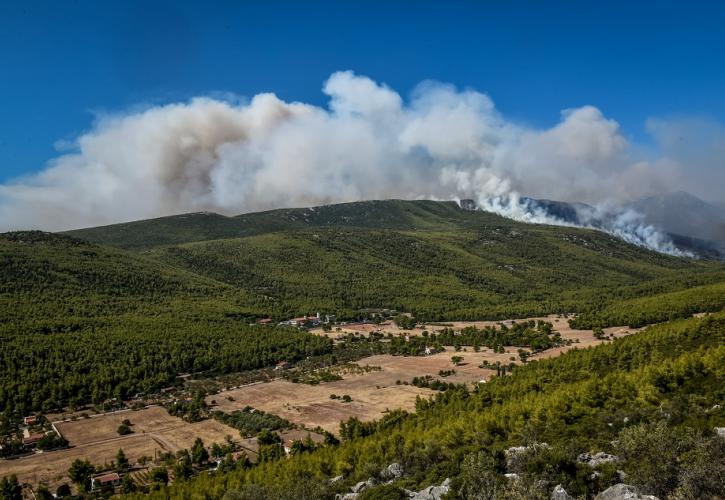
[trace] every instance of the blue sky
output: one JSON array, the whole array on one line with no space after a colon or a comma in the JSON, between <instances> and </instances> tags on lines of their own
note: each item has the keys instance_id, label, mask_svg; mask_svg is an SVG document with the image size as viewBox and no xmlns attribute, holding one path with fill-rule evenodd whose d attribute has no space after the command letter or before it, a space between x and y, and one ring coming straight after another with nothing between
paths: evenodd
<instances>
[{"instance_id":1,"label":"blue sky","mask_svg":"<svg viewBox=\"0 0 725 500\"><path fill-rule=\"evenodd\" d=\"M136 106L185 100L193 96L229 93L245 96L271 90L284 99L324 104L327 98L320 91L323 82L336 70L349 69L389 85L405 96L420 80L433 79L486 92L506 118L541 128L558 122L561 109L593 104L622 125L626 137L638 142L647 142L644 124L649 117L704 115L723 122L725 114L725 3L721 2L512 2L263 2L146 2L32 1L4 2L0 8L0 91L2 118L0 122L0 181L41 169L47 160L57 155L57 141L71 140L91 127L96 112L118 112Z\"/></svg>"}]
</instances>

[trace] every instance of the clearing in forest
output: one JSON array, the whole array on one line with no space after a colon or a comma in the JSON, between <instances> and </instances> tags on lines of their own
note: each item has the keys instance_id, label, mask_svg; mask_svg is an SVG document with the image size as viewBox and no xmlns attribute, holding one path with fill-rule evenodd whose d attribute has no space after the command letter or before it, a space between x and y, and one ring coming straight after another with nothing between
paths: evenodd
<instances>
[{"instance_id":1,"label":"clearing in forest","mask_svg":"<svg viewBox=\"0 0 725 500\"><path fill-rule=\"evenodd\" d=\"M518 348L508 346L503 353L494 353L491 349L483 348L477 353L470 346L459 352L448 346L445 351L427 356L405 356L377 355L361 359L357 365L379 367L381 369L360 374L344 375L344 379L312 385L293 383L283 379L243 386L207 397L206 401L218 410L229 413L250 406L279 416L297 424L312 428L319 426L335 434L339 433L339 422L354 416L364 421L379 419L386 410L402 409L414 411L416 396L427 397L434 394L433 390L403 384L415 378L429 375L444 382L473 384L489 379L496 371L480 367L481 363L502 364L519 363ZM572 341L571 345L554 348L529 357L533 359L553 357L573 348L585 348L605 342L595 338L591 330L574 330L569 327L568 318L553 316L502 321L454 322L446 324L458 331L468 326L484 327L536 319L551 322L563 339ZM348 332L368 333L378 331L410 335L420 335L424 329L437 332L447 326L429 325L411 330L402 330L390 322L381 325L365 324L343 326L341 331L328 332L333 338ZM626 327L612 327L604 330L605 334L621 337L639 330ZM330 398L331 394L340 397L348 395L352 398L351 402ZM463 359L457 367L450 359L460 355ZM443 377L440 371L456 370L453 374ZM324 333L319 329L313 333Z\"/></svg>"}]
</instances>

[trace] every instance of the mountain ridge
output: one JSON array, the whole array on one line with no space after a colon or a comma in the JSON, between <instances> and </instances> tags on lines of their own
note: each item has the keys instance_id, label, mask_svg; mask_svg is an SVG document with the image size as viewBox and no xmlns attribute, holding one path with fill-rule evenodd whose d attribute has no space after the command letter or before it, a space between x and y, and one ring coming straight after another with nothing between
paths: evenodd
<instances>
[{"instance_id":1,"label":"mountain ridge","mask_svg":"<svg viewBox=\"0 0 725 500\"><path fill-rule=\"evenodd\" d=\"M189 213L67 231L61 233L98 243L129 249L142 250L158 246L232 237L242 237L283 230L290 230L343 224L350 227L374 227L384 229L420 229L422 225L430 228L445 226L452 219L472 219L471 214L460 208L455 201L409 200L390 199L386 200L370 200L303 208L286 208L229 216L208 212ZM498 220L502 222L508 220L492 213L478 211L476 216L482 221ZM137 240L129 241L125 238L136 235Z\"/></svg>"},{"instance_id":2,"label":"mountain ridge","mask_svg":"<svg viewBox=\"0 0 725 500\"><path fill-rule=\"evenodd\" d=\"M509 219L493 213L477 209L474 200L448 201L387 199L389 200L370 200L303 208L284 208L229 216L211 212L196 212L66 231L62 233L97 243L126 249L143 251L158 247L200 241L250 236L268 233L317 227L339 226L390 229L439 229L460 225L493 224L506 225ZM725 217L721 223L716 216L720 209L684 192L638 200L622 207L643 214L642 223L654 226L670 237L678 248L704 258L725 259ZM582 203L522 197L521 204L568 225L592 227L606 232L611 215L601 214L592 206ZM662 209L652 208L653 204L668 205L668 200L686 200L689 210L681 207ZM677 214L667 218L657 211Z\"/></svg>"}]
</instances>

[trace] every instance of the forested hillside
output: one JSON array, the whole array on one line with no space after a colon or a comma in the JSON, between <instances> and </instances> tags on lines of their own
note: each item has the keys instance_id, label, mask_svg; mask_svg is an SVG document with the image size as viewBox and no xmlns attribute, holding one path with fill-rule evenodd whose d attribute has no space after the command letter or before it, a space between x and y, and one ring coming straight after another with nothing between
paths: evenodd
<instances>
[{"instance_id":1,"label":"forested hillside","mask_svg":"<svg viewBox=\"0 0 725 500\"><path fill-rule=\"evenodd\" d=\"M335 314L340 319L360 318L366 308L388 308L412 313L422 320L497 319L579 311L577 326L640 325L724 308L725 269L721 263L676 258L649 251L596 231L519 223L487 213L462 210L455 203L387 201L334 205L312 209L282 210L229 218L212 214L194 214L85 230L72 233L104 244L88 243L70 236L33 232L6 233L0 237L0 263L3 278L0 288L0 337L4 343L0 358L0 409L46 409L149 391L171 383L179 373L205 371L220 373L256 368L331 350L328 340L287 330L248 325L267 315L277 320L318 312Z\"/></svg>"},{"instance_id":2,"label":"forested hillside","mask_svg":"<svg viewBox=\"0 0 725 500\"><path fill-rule=\"evenodd\" d=\"M0 284L0 368L0 412L9 409L21 414L30 410L46 410L89 402L99 402L112 397L123 397L169 385L179 373L209 370L223 373L263 367L285 359L295 359L330 350L329 340L296 332L248 325L251 317L262 308L241 290L152 261L144 257L85 243L68 237L36 232L6 233L0 237L0 263L3 278Z\"/></svg>"},{"instance_id":3,"label":"forested hillside","mask_svg":"<svg viewBox=\"0 0 725 500\"><path fill-rule=\"evenodd\" d=\"M555 312L570 312L596 308L612 301L660 293L723 280L723 267L716 264L672 258L629 245L602 233L574 229L519 225L513 228L489 226L476 229L403 231L370 229L320 228L180 245L153 250L149 255L161 261L241 288L252 294L268 296L290 314L320 310L337 312L340 317L353 316L360 308L385 307L411 312L428 320L520 317ZM716 310L725 305L721 300Z\"/></svg>"},{"instance_id":4,"label":"forested hillside","mask_svg":"<svg viewBox=\"0 0 725 500\"><path fill-rule=\"evenodd\" d=\"M520 223L486 212L461 209L453 202L387 200L352 203L304 209L288 209L229 217L205 213L184 215L75 231L69 234L102 244L143 251L150 257L239 288L251 296L266 298L268 312L281 316L331 310L341 317L354 317L361 308L380 307L401 309L430 320L499 318L558 312L598 311L624 300L630 300L725 281L725 267L718 263L675 258L640 248L598 231ZM635 312L629 315L632 321L660 320L661 311L642 316ZM725 299L717 297L702 310L718 310L725 305ZM675 316L689 314L678 309Z\"/></svg>"},{"instance_id":5,"label":"forested hillside","mask_svg":"<svg viewBox=\"0 0 725 500\"><path fill-rule=\"evenodd\" d=\"M229 217L213 213L194 213L70 231L65 234L101 244L136 250L189 242L246 236L317 227L362 227L382 229L451 229L464 225L473 226L488 222L506 225L513 222L490 213L461 210L455 202L385 200L347 203L302 209L281 209Z\"/></svg>"},{"instance_id":6,"label":"forested hillside","mask_svg":"<svg viewBox=\"0 0 725 500\"><path fill-rule=\"evenodd\" d=\"M690 319L655 326L640 334L594 348L572 351L558 358L534 362L515 369L510 376L499 377L473 391L449 390L430 401L420 400L415 414L387 419L340 445L225 474L205 475L151 493L158 498L330 498L371 477L383 481L378 472L393 462L401 465L405 476L391 485L372 487L364 498L402 498L400 487L414 490L452 478L452 489L464 498L549 498L555 485L560 484L573 496L590 496L621 480L621 473L642 492L664 498L721 498L725 493L725 439L716 436L713 428L725 426L725 313L701 319ZM618 460L598 464L581 459L579 454L612 453ZM503 452L512 446L522 446L514 461ZM518 473L518 481L507 480L502 473ZM332 482L331 478L340 475L343 479Z\"/></svg>"}]
</instances>

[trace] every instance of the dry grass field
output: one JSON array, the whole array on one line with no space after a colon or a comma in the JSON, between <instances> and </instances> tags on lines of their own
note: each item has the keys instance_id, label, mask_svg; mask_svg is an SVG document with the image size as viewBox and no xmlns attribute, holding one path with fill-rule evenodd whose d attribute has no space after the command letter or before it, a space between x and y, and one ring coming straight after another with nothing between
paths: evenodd
<instances>
[{"instance_id":1,"label":"dry grass field","mask_svg":"<svg viewBox=\"0 0 725 500\"><path fill-rule=\"evenodd\" d=\"M410 386L389 386L378 389L373 381L357 376L348 379L313 386L293 383L280 379L268 383L252 385L224 392L209 398L216 400L218 409L227 413L242 409L248 405L280 416L294 423L310 427L319 426L333 433L339 432L339 422L355 415L362 420L373 420L379 418L385 409L403 408L409 410L413 409L416 395L429 395L432 391ZM330 399L330 394L349 395L354 399L349 403ZM227 400L228 396L234 400Z\"/></svg>"},{"instance_id":2,"label":"dry grass field","mask_svg":"<svg viewBox=\"0 0 725 500\"><path fill-rule=\"evenodd\" d=\"M401 409L414 410L416 396L429 397L434 391L409 385L397 384L397 382L410 382L413 377L429 374L437 378L440 370L456 369L456 373L444 380L459 383L474 383L489 377L493 371L479 368L479 364L484 360L505 362L516 353L511 349L505 354L495 354L487 350L476 353L471 351L457 353L450 348L446 351L425 357L408 357L385 355L372 356L360 360L359 365L379 366L382 370L347 376L342 380L310 385L292 383L281 379L270 382L250 385L217 394L207 398L207 402L215 401L217 409L226 412L240 410L248 405L280 416L294 423L310 427L319 426L336 434L339 430L339 422L354 416L366 421L380 418L386 410ZM333 394L338 396L349 395L353 400L350 404L329 397ZM450 357L456 354L465 358L460 366L454 366Z\"/></svg>"},{"instance_id":3,"label":"dry grass field","mask_svg":"<svg viewBox=\"0 0 725 500\"><path fill-rule=\"evenodd\" d=\"M180 425L183 421L168 414L166 410L160 407L151 407L137 411L123 411L73 420L69 420L55 423L56 428L69 442L72 447L119 437L117 429L123 420L128 420L132 423L131 428L136 435L148 432L156 432L160 430Z\"/></svg>"},{"instance_id":4,"label":"dry grass field","mask_svg":"<svg viewBox=\"0 0 725 500\"><path fill-rule=\"evenodd\" d=\"M75 458L88 459L95 465L109 463L114 460L119 447L123 449L127 457L132 463L144 456L153 458L156 453L174 452L190 447L198 436L208 445L217 442L222 443L228 434L238 439L238 431L215 420L208 420L191 424L170 415L162 407L151 407L138 411L127 411L76 420L56 423L56 427L69 442L71 447L67 449L43 453L8 461L0 461L0 476L16 474L20 482L27 482L35 485L43 483L53 489L62 482L69 482L66 472ZM131 421L134 434L120 437L115 430L124 418Z\"/></svg>"},{"instance_id":5,"label":"dry grass field","mask_svg":"<svg viewBox=\"0 0 725 500\"><path fill-rule=\"evenodd\" d=\"M88 444L63 450L41 453L13 460L0 462L0 476L16 474L20 482L34 485L45 484L53 491L60 483L71 482L67 476L68 468L75 459L87 459L97 465L101 465L114 459L117 449L122 448L129 460L136 461L142 456L154 456L155 451L162 452L167 450L150 435L142 435L127 436L94 444Z\"/></svg>"},{"instance_id":6,"label":"dry grass field","mask_svg":"<svg viewBox=\"0 0 725 500\"><path fill-rule=\"evenodd\" d=\"M207 402L215 401L217 409L226 412L243 409L247 405L278 415L294 423L310 427L320 426L333 433L339 433L339 422L353 416L365 421L380 418L386 410L398 409L413 410L417 395L428 397L433 391L408 385L400 385L396 382L410 382L414 377L428 375L450 382L472 384L488 379L495 371L478 367L483 362L507 364L518 361L518 348L508 347L505 353L495 353L485 347L476 353L469 347L466 351L456 352L451 348L431 356L415 357L380 355L365 358L359 361L359 365L379 366L382 370L356 375L345 376L344 380L322 383L313 386L293 383L280 379L271 382L254 384L223 392L207 398ZM595 338L591 330L571 330L566 317L548 316L534 319L550 321L564 339L573 340L573 344L539 353L530 359L538 359L557 356L570 349L588 347L604 342ZM410 331L401 330L394 324L388 322L381 325L366 324L346 325L339 331L327 332L334 338L349 332L366 333L376 330L385 333L419 335L424 329L435 331L446 327L441 325L430 325ZM482 327L503 323L509 326L517 319L500 322L492 321L447 323L457 330L470 326ZM639 331L625 327L605 328L605 333L619 337ZM349 403L330 398L330 394L351 396L353 401ZM450 360L454 354L463 357L463 362L457 367ZM439 376L439 371L454 369L456 373L444 378ZM322 334L321 328L313 333Z\"/></svg>"},{"instance_id":7,"label":"dry grass field","mask_svg":"<svg viewBox=\"0 0 725 500\"><path fill-rule=\"evenodd\" d=\"M386 321L378 325L370 323L358 323L343 325L327 333L321 328L315 328L310 332L319 335L326 335L334 339L344 336L349 333L354 333L365 335L375 331L380 333L397 335L401 334L410 335L420 335L425 330L432 332L439 331L447 327L451 327L457 331L469 326L475 326L479 328L504 324L510 327L515 322L520 322L532 320L540 320L547 321L553 324L555 330L561 333L562 337L570 339L579 338L582 342L588 338L593 339L591 330L574 330L570 328L568 323L569 317L554 315L540 317L494 321L455 321L437 324L426 324L418 325L414 330L404 330L400 328L391 321ZM626 327L612 327L605 329L605 332L625 332L632 333L639 330Z\"/></svg>"}]
</instances>

